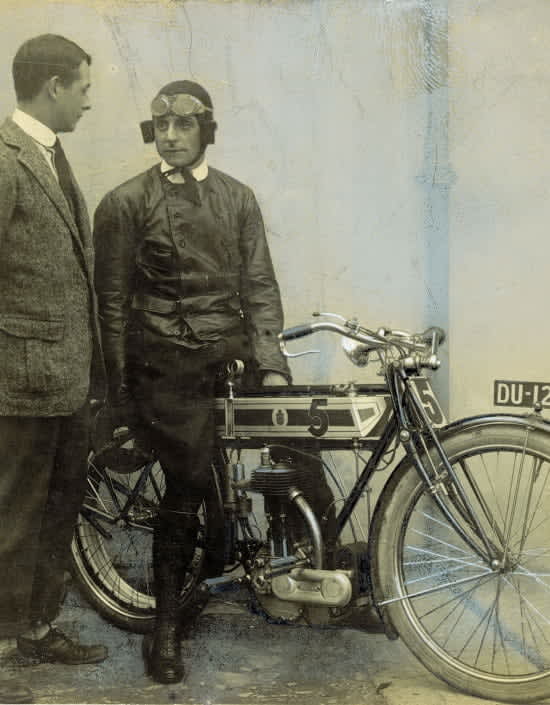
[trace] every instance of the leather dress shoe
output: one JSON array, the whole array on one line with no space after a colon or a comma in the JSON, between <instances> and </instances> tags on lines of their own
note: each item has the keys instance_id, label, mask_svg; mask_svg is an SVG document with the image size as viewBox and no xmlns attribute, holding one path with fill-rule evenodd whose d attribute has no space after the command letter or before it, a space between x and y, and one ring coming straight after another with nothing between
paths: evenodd
<instances>
[{"instance_id":1,"label":"leather dress shoe","mask_svg":"<svg viewBox=\"0 0 550 705\"><path fill-rule=\"evenodd\" d=\"M17 647L23 655L37 660L41 662L60 663L71 665L92 664L99 663L106 659L108 652L106 647L102 645L95 645L85 646L70 638L58 629L52 627L48 633L42 639L36 640L28 639L20 636L17 640Z\"/></svg>"},{"instance_id":2,"label":"leather dress shoe","mask_svg":"<svg viewBox=\"0 0 550 705\"><path fill-rule=\"evenodd\" d=\"M143 644L143 653L146 664L147 673L157 682L165 684L177 683L183 680L184 674L181 651L181 639L179 627L174 624L158 626L153 636L145 638Z\"/></svg>"},{"instance_id":3,"label":"leather dress shoe","mask_svg":"<svg viewBox=\"0 0 550 705\"><path fill-rule=\"evenodd\" d=\"M15 679L8 679L0 678L0 703L10 703L14 704L25 703L34 703L32 692L28 688Z\"/></svg>"}]
</instances>

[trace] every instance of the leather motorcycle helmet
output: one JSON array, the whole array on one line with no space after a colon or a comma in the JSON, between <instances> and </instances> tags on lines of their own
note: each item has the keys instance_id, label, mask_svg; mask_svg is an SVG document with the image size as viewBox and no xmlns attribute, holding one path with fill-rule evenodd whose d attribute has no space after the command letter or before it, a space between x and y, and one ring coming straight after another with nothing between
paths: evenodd
<instances>
[{"instance_id":1,"label":"leather motorcycle helmet","mask_svg":"<svg viewBox=\"0 0 550 705\"><path fill-rule=\"evenodd\" d=\"M171 113L183 116L188 115L195 115L199 124L201 132L201 151L203 152L209 144L213 144L215 140L215 132L217 125L213 118L213 105L209 94L200 84L187 80L173 81L161 88L151 103L151 111L153 116L159 116ZM140 123L144 143L150 143L154 141L154 125L153 120L147 120Z\"/></svg>"}]
</instances>

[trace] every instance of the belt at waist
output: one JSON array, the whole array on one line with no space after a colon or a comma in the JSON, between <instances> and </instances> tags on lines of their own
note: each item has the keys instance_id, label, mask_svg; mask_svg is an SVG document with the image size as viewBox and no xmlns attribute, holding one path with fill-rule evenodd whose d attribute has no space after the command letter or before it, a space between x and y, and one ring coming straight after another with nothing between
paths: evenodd
<instances>
[{"instance_id":1,"label":"belt at waist","mask_svg":"<svg viewBox=\"0 0 550 705\"><path fill-rule=\"evenodd\" d=\"M132 309L147 311L154 313L162 314L177 313L182 314L185 310L185 300L181 299L167 299L143 293L136 293L132 300Z\"/></svg>"}]
</instances>

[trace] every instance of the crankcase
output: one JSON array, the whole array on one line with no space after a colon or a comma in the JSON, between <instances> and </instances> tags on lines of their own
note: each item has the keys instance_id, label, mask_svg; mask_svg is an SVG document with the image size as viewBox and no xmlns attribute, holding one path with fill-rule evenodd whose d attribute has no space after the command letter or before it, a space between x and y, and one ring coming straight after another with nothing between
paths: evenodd
<instances>
[{"instance_id":1,"label":"crankcase","mask_svg":"<svg viewBox=\"0 0 550 705\"><path fill-rule=\"evenodd\" d=\"M311 569L293 569L289 573L272 578L271 583L272 592L279 600L298 603L330 607L343 607L350 602L353 592L352 584L348 573L344 571Z\"/></svg>"}]
</instances>

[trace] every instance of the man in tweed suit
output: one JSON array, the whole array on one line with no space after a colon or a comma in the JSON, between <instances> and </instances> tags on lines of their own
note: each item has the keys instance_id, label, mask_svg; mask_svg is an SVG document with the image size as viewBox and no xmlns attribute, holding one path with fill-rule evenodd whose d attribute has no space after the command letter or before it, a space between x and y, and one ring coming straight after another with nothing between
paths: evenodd
<instances>
[{"instance_id":1,"label":"man in tweed suit","mask_svg":"<svg viewBox=\"0 0 550 705\"><path fill-rule=\"evenodd\" d=\"M101 355L93 290L92 247L86 205L55 134L73 131L83 112L89 109L90 57L77 45L61 36L46 34L27 41L18 50L12 67L18 109L0 126L0 519L0 638L17 637L18 648L24 655L43 661L72 664L97 663L108 655L104 646L83 646L52 626L65 594L65 575L72 532L85 491L90 382L94 378L101 380ZM32 702L31 692L13 682L0 681L0 702Z\"/></svg>"}]
</instances>

